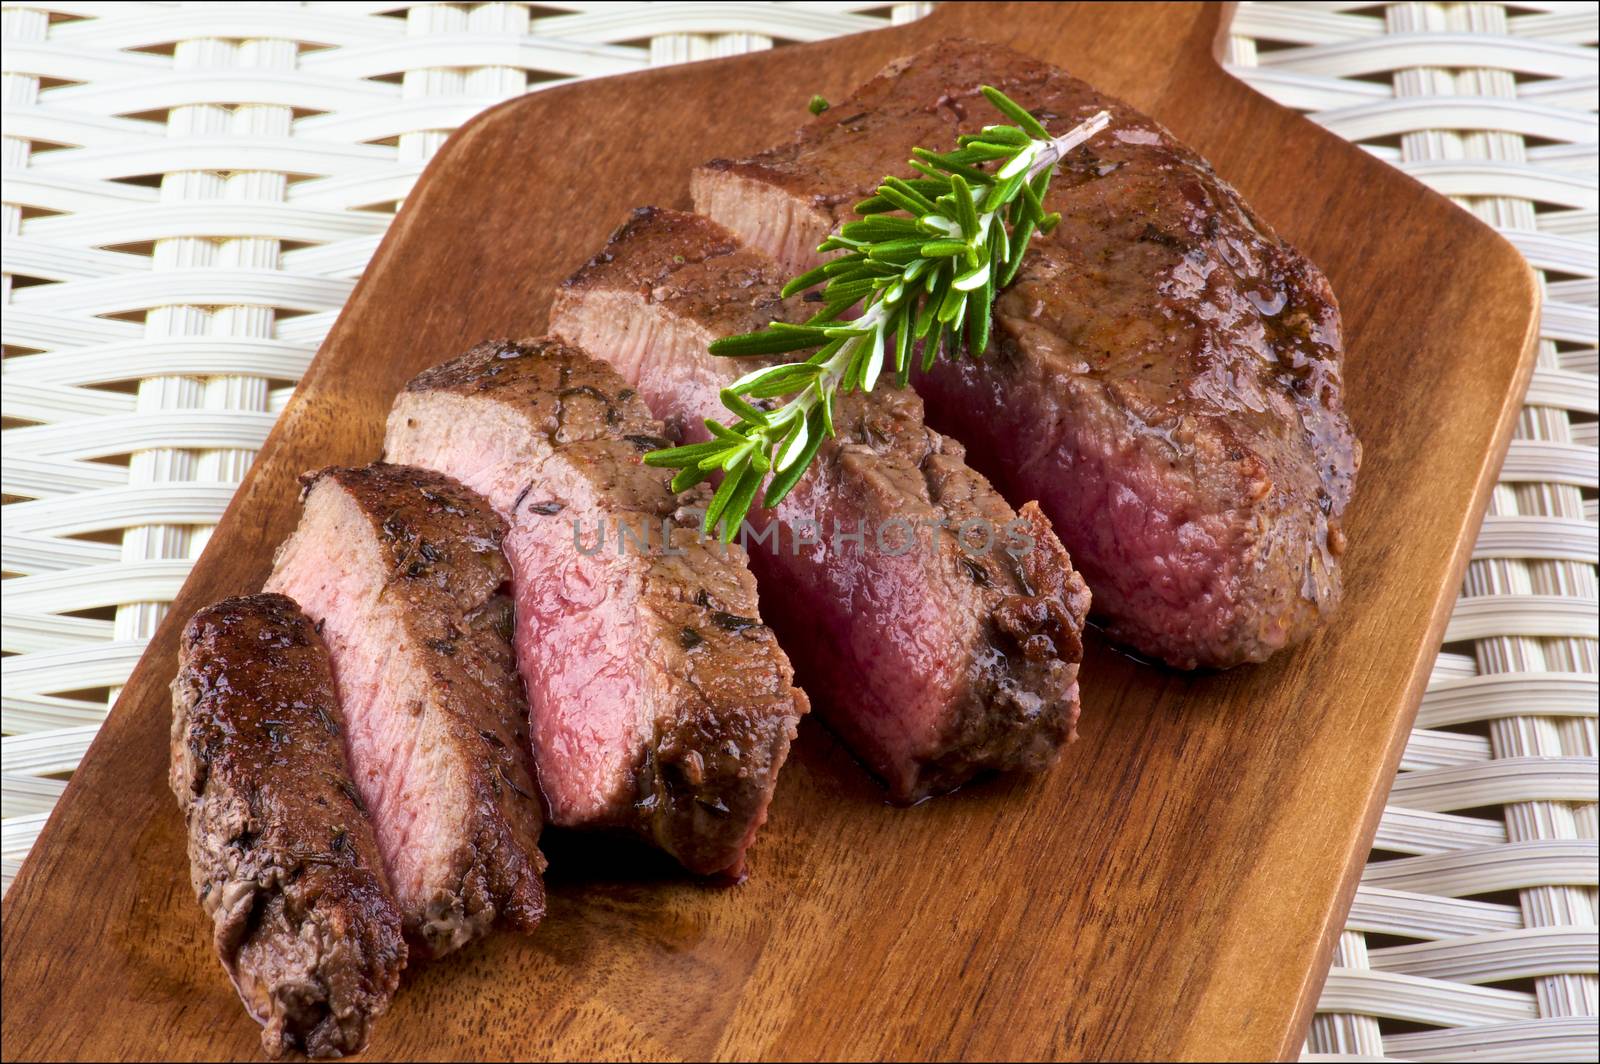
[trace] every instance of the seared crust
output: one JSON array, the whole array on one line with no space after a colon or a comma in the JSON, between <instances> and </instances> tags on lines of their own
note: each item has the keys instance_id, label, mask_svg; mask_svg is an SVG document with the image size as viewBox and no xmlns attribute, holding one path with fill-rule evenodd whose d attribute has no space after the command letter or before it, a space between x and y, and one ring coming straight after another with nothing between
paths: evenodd
<instances>
[{"instance_id":1,"label":"seared crust","mask_svg":"<svg viewBox=\"0 0 1600 1064\"><path fill-rule=\"evenodd\" d=\"M1074 732L1079 706L1075 685L1089 592L1051 529L1031 503L1019 517L984 478L967 466L962 445L925 427L921 402L915 393L886 383L871 393L838 396L835 417L837 434L819 449L807 491L849 499L874 527L896 520L951 530L933 538L921 588L903 588L906 594L938 594L954 615L965 618L964 677L946 720L946 733L916 769L910 785L894 785L891 766L874 764L902 800L913 800L957 786L982 770L1044 769ZM640 300L701 329L706 341L762 328L772 320L801 321L810 313L802 299L781 299L782 276L771 258L743 247L728 230L702 216L642 206L613 234L605 249L561 286L552 315L552 322L578 321L585 294ZM964 549L954 532L967 523L1032 539L1031 551ZM829 721L849 734L847 714L837 713ZM839 672L837 660L828 669L820 662L813 672ZM756 360L740 359L738 372L750 368ZM784 642L798 649L804 636Z\"/></svg>"},{"instance_id":2,"label":"seared crust","mask_svg":"<svg viewBox=\"0 0 1600 1064\"><path fill-rule=\"evenodd\" d=\"M665 444L660 425L632 390L605 364L557 341L535 338L520 341L500 340L479 343L464 355L419 374L405 385L406 393L450 392L465 396L482 396L511 406L555 449L560 449L585 466L592 466L591 479L604 486L618 508L666 517L677 508L674 496L663 489L663 471L640 464L638 456Z\"/></svg>"},{"instance_id":3,"label":"seared crust","mask_svg":"<svg viewBox=\"0 0 1600 1064\"><path fill-rule=\"evenodd\" d=\"M1351 496L1361 453L1342 405L1342 340L1337 302L1318 269L1280 239L1205 162L1145 115L1057 69L992 44L949 39L893 65L781 145L744 161L712 161L694 175L695 205L797 268L812 261L815 238L837 227L887 173L901 173L912 145L945 145L1002 117L979 95L979 85L992 83L1032 112L1057 136L1102 108L1112 112L1111 127L1065 159L1045 205L1063 217L1052 233L1035 237L1018 278L996 301L994 351L981 362L940 363L919 384L935 422L968 442L974 462L1014 499L1038 498L1083 570L1111 636L1182 668L1258 661L1303 638L1336 610L1341 594L1342 516ZM762 221L782 215L788 228L774 230ZM1033 431L1015 432L1019 410Z\"/></svg>"},{"instance_id":4,"label":"seared crust","mask_svg":"<svg viewBox=\"0 0 1600 1064\"><path fill-rule=\"evenodd\" d=\"M370 1023L385 1011L407 958L400 917L388 893L375 840L347 770L341 739L342 721L325 649L307 617L285 596L268 594L230 599L198 611L181 636L179 672L174 683L170 783L187 823L192 886L214 926L214 945L248 1010L263 1025L262 1046L274 1058L288 1049L323 1058L357 1052L366 1045Z\"/></svg>"},{"instance_id":5,"label":"seared crust","mask_svg":"<svg viewBox=\"0 0 1600 1064\"><path fill-rule=\"evenodd\" d=\"M442 693L430 705L452 718L436 737L450 747L448 761L455 768L448 785L470 788L474 805L472 837L459 840L455 858L423 912L406 913L406 934L428 954L444 954L494 924L530 932L544 915L543 858L536 845L541 827L537 793L528 765L525 703L514 671L506 604L499 594L510 575L500 548L506 525L485 501L446 475L411 467L377 463L362 468L330 467L301 478L306 497L326 480L347 492L367 519L388 563L383 592L385 608L396 611L408 635L406 650L423 665L419 679Z\"/></svg>"},{"instance_id":6,"label":"seared crust","mask_svg":"<svg viewBox=\"0 0 1600 1064\"><path fill-rule=\"evenodd\" d=\"M648 529L639 562L643 567L641 618L655 633L644 643L651 665L671 691L633 778L633 799L611 825L640 832L699 874L736 871L751 835L762 820L799 718L810 709L804 693L794 687L790 664L759 613L754 582L741 547L721 548L700 536L697 516L711 500L704 485L680 499L670 491L671 472L641 464L641 454L668 445L662 425L613 369L578 349L547 338L489 341L407 383L411 395L446 392L507 405L546 440L554 456L591 482L594 496L610 514L609 526ZM553 520L565 505L534 482L517 498L517 520ZM670 529L670 543L662 543L661 528Z\"/></svg>"},{"instance_id":7,"label":"seared crust","mask_svg":"<svg viewBox=\"0 0 1600 1064\"><path fill-rule=\"evenodd\" d=\"M573 305L572 295L587 291L632 291L648 303L664 305L681 318L701 324L711 338L758 330L774 320L804 320L803 303L780 298L783 281L770 257L746 250L732 232L700 215L643 205L610 235L605 247L559 287L551 320L560 320Z\"/></svg>"}]
</instances>

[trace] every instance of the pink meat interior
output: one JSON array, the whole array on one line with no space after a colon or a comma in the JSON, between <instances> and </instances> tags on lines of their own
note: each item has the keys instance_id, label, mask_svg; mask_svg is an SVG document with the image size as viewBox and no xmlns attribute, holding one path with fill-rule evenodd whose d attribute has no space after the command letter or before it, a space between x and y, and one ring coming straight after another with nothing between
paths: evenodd
<instances>
[{"instance_id":1,"label":"pink meat interior","mask_svg":"<svg viewBox=\"0 0 1600 1064\"><path fill-rule=\"evenodd\" d=\"M1246 552L1240 548L1245 514L1200 510L1191 489L1157 454L1140 454L1130 448L1115 406L1108 402L1071 403L1071 395L1047 381L1021 380L1004 387L1000 376L970 364L941 363L919 382L931 410L939 412L941 428L971 443L970 461L1015 499L1035 492L1094 590L1098 607L1113 616L1139 618L1145 645L1179 654L1213 646L1220 657L1234 640L1238 605L1234 597ZM1026 410L1041 430L1024 442L1004 430L1015 410ZM1267 649L1277 649L1287 641L1287 631L1261 626Z\"/></svg>"},{"instance_id":2,"label":"pink meat interior","mask_svg":"<svg viewBox=\"0 0 1600 1064\"><path fill-rule=\"evenodd\" d=\"M264 590L289 595L319 625L327 644L344 717L346 750L356 787L370 814L384 865L403 913L423 911L438 880L434 870L448 866L461 839L469 796L450 780L459 773L442 745L429 741L429 699L435 696L420 680L426 672L410 652L399 606L382 601L389 570L369 520L345 491L330 479L319 480L306 502L300 526L283 547Z\"/></svg>"},{"instance_id":3,"label":"pink meat interior","mask_svg":"<svg viewBox=\"0 0 1600 1064\"><path fill-rule=\"evenodd\" d=\"M503 407L446 393L405 394L397 401L386 442L389 460L422 466L446 473L485 497L510 525L503 547L512 570L516 621L515 650L530 708L530 735L539 779L553 823L571 826L619 819L632 801L634 773L650 735L647 707L654 704L637 618L642 558L616 550L616 528L596 496L595 486L565 459L531 451L527 423ZM593 549L602 526L606 536L602 549Z\"/></svg>"},{"instance_id":4,"label":"pink meat interior","mask_svg":"<svg viewBox=\"0 0 1600 1064\"><path fill-rule=\"evenodd\" d=\"M781 189L758 181L746 180L735 172L712 164L695 169L690 178L696 212L714 220L738 236L743 245L765 251L796 276L822 263L828 257L817 252L816 247L828 236L833 224L826 212Z\"/></svg>"}]
</instances>

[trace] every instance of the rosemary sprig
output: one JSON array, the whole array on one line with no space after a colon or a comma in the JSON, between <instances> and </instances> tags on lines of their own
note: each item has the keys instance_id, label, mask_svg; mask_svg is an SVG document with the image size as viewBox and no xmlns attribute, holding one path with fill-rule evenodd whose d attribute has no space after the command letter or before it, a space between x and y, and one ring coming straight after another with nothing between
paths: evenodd
<instances>
[{"instance_id":1,"label":"rosemary sprig","mask_svg":"<svg viewBox=\"0 0 1600 1064\"><path fill-rule=\"evenodd\" d=\"M707 418L710 441L651 452L643 458L648 464L677 469L671 489L681 493L721 470L725 475L703 519L706 533L720 526L724 542L732 540L770 473L762 506L775 507L794 487L833 428L833 405L836 394L872 390L886 365L892 367L899 386L908 385L914 352L920 344L922 370L930 368L941 347L951 357L980 356L989 341L994 294L1013 280L1034 232L1048 233L1060 219L1042 206L1058 160L1110 124L1104 110L1055 139L1032 115L992 86L980 90L1015 125L992 125L958 139L956 151L940 153L917 147L909 164L918 176L906 179L886 177L873 196L854 206L861 219L846 224L817 248L842 253L791 281L782 290L785 297L822 285L822 310L801 325L773 321L766 329L713 342L710 353L730 357L769 356L816 349L803 361L764 366L742 376L720 392L724 405L738 418L728 425ZM863 308L858 318L843 317L857 305Z\"/></svg>"}]
</instances>

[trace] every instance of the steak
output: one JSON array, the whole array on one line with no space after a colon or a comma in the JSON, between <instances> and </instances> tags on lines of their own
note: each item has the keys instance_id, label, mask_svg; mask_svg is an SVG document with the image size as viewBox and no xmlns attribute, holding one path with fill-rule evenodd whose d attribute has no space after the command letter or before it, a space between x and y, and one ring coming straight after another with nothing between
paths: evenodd
<instances>
[{"instance_id":1,"label":"steak","mask_svg":"<svg viewBox=\"0 0 1600 1064\"><path fill-rule=\"evenodd\" d=\"M371 1022L386 1010L407 959L400 915L389 895L373 831L355 794L342 747L342 724L326 648L294 602L278 594L229 599L198 611L181 636L179 671L173 685L170 784L186 820L192 885L213 926L214 948L250 1013L263 1026L262 1047L273 1058L290 1049L314 1057L336 1057L363 1049Z\"/></svg>"},{"instance_id":2,"label":"steak","mask_svg":"<svg viewBox=\"0 0 1600 1064\"><path fill-rule=\"evenodd\" d=\"M792 684L792 667L759 613L755 585L742 551L709 544L669 489L670 472L641 465L640 454L664 445L661 426L615 371L574 348L547 339L489 342L412 380L394 403L385 445L389 457L446 471L485 495L510 525L505 547L514 573L518 661L532 710L532 750L551 819L555 824L630 830L654 842L695 873L739 875L808 701ZM687 502L705 507L710 490L702 487Z\"/></svg>"},{"instance_id":3,"label":"steak","mask_svg":"<svg viewBox=\"0 0 1600 1064\"><path fill-rule=\"evenodd\" d=\"M499 924L525 933L536 926L544 912L539 806L526 752L527 712L513 669L507 600L499 593L510 573L500 550L505 525L485 502L453 480L433 472L381 463L361 468L331 468L305 476L300 527L280 548L267 588L295 597L326 639L346 721L346 746L358 792L371 815L385 868L415 949L432 957L448 953Z\"/></svg>"},{"instance_id":4,"label":"steak","mask_svg":"<svg viewBox=\"0 0 1600 1064\"><path fill-rule=\"evenodd\" d=\"M1081 628L1090 597L1041 512L1030 503L1018 514L964 461L961 445L925 428L917 395L886 385L874 392L839 396L835 416L837 434L820 448L813 466L775 512L753 509L751 558L766 601L777 604L775 623L827 721L884 782L898 802L950 790L985 770L1043 770L1075 730ZM751 365L709 355L706 346L717 338L804 316L799 301L783 302L773 261L740 245L730 232L699 216L648 208L636 211L601 253L558 291L551 329L611 360L685 443L705 440L704 417L725 418L718 390Z\"/></svg>"},{"instance_id":5,"label":"steak","mask_svg":"<svg viewBox=\"0 0 1600 1064\"><path fill-rule=\"evenodd\" d=\"M786 277L819 261L815 248L887 174L903 174L913 145L948 151L959 135L1004 120L977 91L992 83L1032 112L1058 137L1102 108L1113 114L1111 127L1066 157L1045 205L1063 217L1051 235L1036 236L1016 281L996 298L993 346L981 360L943 361L917 382L934 425L966 441L973 461L1012 499L1038 499L1094 591L1095 607L1111 636L1143 654L1182 668L1256 662L1303 638L1334 612L1341 597L1342 522L1361 455L1342 406L1341 331L1337 302L1321 272L1278 237L1205 162L1148 117L1054 68L990 44L948 40L890 67L782 145L747 160L710 162L693 176L696 208L780 259Z\"/></svg>"}]
</instances>

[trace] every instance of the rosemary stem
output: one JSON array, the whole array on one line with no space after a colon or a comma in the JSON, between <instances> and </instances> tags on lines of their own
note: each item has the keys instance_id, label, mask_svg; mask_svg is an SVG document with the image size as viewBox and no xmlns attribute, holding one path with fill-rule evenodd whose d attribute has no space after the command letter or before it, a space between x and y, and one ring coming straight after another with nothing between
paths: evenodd
<instances>
[{"instance_id":1,"label":"rosemary stem","mask_svg":"<svg viewBox=\"0 0 1600 1064\"><path fill-rule=\"evenodd\" d=\"M1108 111L1101 110L1063 135L1046 142L1029 168L1028 180L1032 180L1045 170L1053 166L1070 151L1099 133L1109 125L1111 117Z\"/></svg>"}]
</instances>

